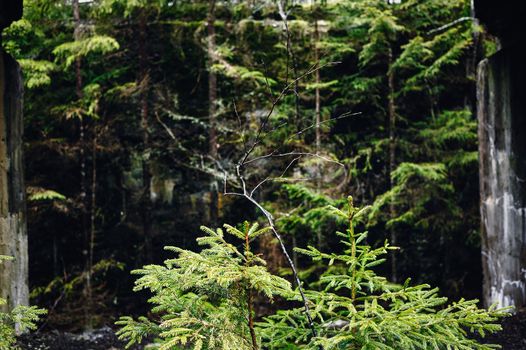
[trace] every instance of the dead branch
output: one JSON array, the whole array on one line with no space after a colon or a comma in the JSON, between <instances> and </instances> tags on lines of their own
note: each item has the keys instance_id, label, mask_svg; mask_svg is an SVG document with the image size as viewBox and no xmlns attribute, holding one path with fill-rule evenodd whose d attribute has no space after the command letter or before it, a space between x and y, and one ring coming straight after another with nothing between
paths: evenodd
<instances>
[{"instance_id":1,"label":"dead branch","mask_svg":"<svg viewBox=\"0 0 526 350\"><path fill-rule=\"evenodd\" d=\"M428 35L432 35L436 33L441 32L450 28L460 23L467 21L472 21L475 19L472 17L461 17L451 22L439 27L434 29L427 32Z\"/></svg>"},{"instance_id":2,"label":"dead branch","mask_svg":"<svg viewBox=\"0 0 526 350\"><path fill-rule=\"evenodd\" d=\"M241 166L239 163L236 167L236 174L242 185L242 193L234 192L227 192L226 173L224 176L224 195L232 195L244 197L246 199L256 206L262 213L265 217L271 230L278 241L281 249L293 273L293 276L299 292L302 299L305 312L310 328L314 337L318 336L310 313L309 302L306 297L303 290L301 281L298 274L297 269L289 254L284 242L275 225L274 218L270 212L261 205L258 201L254 199L252 195L254 191L261 183L256 186L252 191L248 192L246 182L241 172Z\"/></svg>"}]
</instances>

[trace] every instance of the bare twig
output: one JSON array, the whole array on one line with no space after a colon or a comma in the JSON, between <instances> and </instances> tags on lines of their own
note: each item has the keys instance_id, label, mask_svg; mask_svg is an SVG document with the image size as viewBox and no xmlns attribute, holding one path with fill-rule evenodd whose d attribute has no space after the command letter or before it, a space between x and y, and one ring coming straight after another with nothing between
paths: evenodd
<instances>
[{"instance_id":1,"label":"bare twig","mask_svg":"<svg viewBox=\"0 0 526 350\"><path fill-rule=\"evenodd\" d=\"M245 127L243 126L241 118L238 112L236 101L234 100L233 102L234 112L238 121L238 124L241 131L241 135L243 144L243 149L245 152L247 148L245 131Z\"/></svg>"},{"instance_id":2,"label":"bare twig","mask_svg":"<svg viewBox=\"0 0 526 350\"><path fill-rule=\"evenodd\" d=\"M446 30L460 23L467 21L472 21L475 19L472 17L461 17L451 22L439 27L434 29L427 32L428 35L432 35L439 32Z\"/></svg>"},{"instance_id":3,"label":"bare twig","mask_svg":"<svg viewBox=\"0 0 526 350\"><path fill-rule=\"evenodd\" d=\"M337 117L316 123L312 124L305 128L300 130L288 138L285 142L289 141L294 138L302 134L310 129L319 127L319 126L335 121L343 119L354 116L361 115L361 112L351 113L353 112L346 112Z\"/></svg>"},{"instance_id":4,"label":"bare twig","mask_svg":"<svg viewBox=\"0 0 526 350\"><path fill-rule=\"evenodd\" d=\"M245 165L265 159L272 158L281 158L291 156L306 156L320 159L327 162L335 164L344 168L345 166L344 164L336 160L315 153L309 152L304 152L290 151L292 152L278 153L272 153L254 158L246 162L245 161Z\"/></svg>"},{"instance_id":5,"label":"bare twig","mask_svg":"<svg viewBox=\"0 0 526 350\"><path fill-rule=\"evenodd\" d=\"M302 155L298 155L300 156L295 157L287 166L280 176L278 177L267 177L263 180L261 181L251 190L250 195L252 198L255 191L266 182L278 179L282 179L290 167L298 160L302 157Z\"/></svg>"},{"instance_id":6,"label":"bare twig","mask_svg":"<svg viewBox=\"0 0 526 350\"><path fill-rule=\"evenodd\" d=\"M293 273L293 276L304 305L305 313L313 336L317 336L317 334L310 312L309 302L306 297L303 290L301 281L299 278L296 267L289 254L286 248L282 238L277 229L274 222L274 218L271 213L252 197L254 190L248 193L246 182L241 172L241 166L237 164L236 169L237 175L242 184L242 193L230 192L225 191L227 190L226 180L224 184L225 195L231 195L242 196L256 206L266 218L270 228L280 245L280 247ZM226 174L223 178L226 179Z\"/></svg>"},{"instance_id":7,"label":"bare twig","mask_svg":"<svg viewBox=\"0 0 526 350\"><path fill-rule=\"evenodd\" d=\"M288 15L290 14L290 10L285 13L284 4L286 7L286 0L279 0L277 3L280 16L283 22L286 36L287 60L287 80L289 72L288 63L288 59L290 58L292 62L292 68L293 72L294 84L293 92L295 96L295 110L294 121L299 128L300 122L299 124L300 105L298 87L299 86L297 78L298 76L298 69L297 60L292 47L292 37L288 23Z\"/></svg>"},{"instance_id":8,"label":"bare twig","mask_svg":"<svg viewBox=\"0 0 526 350\"><path fill-rule=\"evenodd\" d=\"M328 66L334 65L340 62L330 62L319 67L316 63L305 72L284 87L276 98L272 102L271 106L268 112L261 123L254 141L249 149L246 151L241 160L238 164L243 165L250 155L259 144L260 143L262 134L270 119L273 114L278 103L282 100L289 90L293 87L295 83L318 70Z\"/></svg>"},{"instance_id":9,"label":"bare twig","mask_svg":"<svg viewBox=\"0 0 526 350\"><path fill-rule=\"evenodd\" d=\"M168 127L168 125L161 120L158 113L156 112L155 114L156 118L159 123L165 130L170 137L171 138L175 141L177 141L177 139L175 135L172 130Z\"/></svg>"},{"instance_id":10,"label":"bare twig","mask_svg":"<svg viewBox=\"0 0 526 350\"><path fill-rule=\"evenodd\" d=\"M252 198L254 193L261 185L262 185L268 181L272 179L270 177L266 177L265 179L261 181L251 190L250 195Z\"/></svg>"},{"instance_id":11,"label":"bare twig","mask_svg":"<svg viewBox=\"0 0 526 350\"><path fill-rule=\"evenodd\" d=\"M285 174L288 170L293 164L294 163L302 157L302 155L298 155L300 156L295 157L287 166L280 176L279 178L283 178Z\"/></svg>"},{"instance_id":12,"label":"bare twig","mask_svg":"<svg viewBox=\"0 0 526 350\"><path fill-rule=\"evenodd\" d=\"M289 141L293 139L312 128L326 124L335 121L355 116L361 115L361 112L354 113L350 112L345 112L339 116L325 121L323 121L318 124L313 124L295 133L290 136L278 147L271 152L263 156L261 156L251 159L246 159L243 164L244 165L263 159L268 158L275 156L278 157L282 157L288 155L295 155L290 153L284 153L279 156L277 152ZM279 125L279 126L272 130L268 134L278 129L287 124L288 123L284 123ZM307 153L302 155L311 155L315 156L315 154L309 153ZM344 164L339 163L340 166Z\"/></svg>"},{"instance_id":13,"label":"bare twig","mask_svg":"<svg viewBox=\"0 0 526 350\"><path fill-rule=\"evenodd\" d=\"M272 89L268 80L268 70L267 65L263 61L264 73L265 81L267 89L268 89L269 99L274 99L274 93Z\"/></svg>"}]
</instances>

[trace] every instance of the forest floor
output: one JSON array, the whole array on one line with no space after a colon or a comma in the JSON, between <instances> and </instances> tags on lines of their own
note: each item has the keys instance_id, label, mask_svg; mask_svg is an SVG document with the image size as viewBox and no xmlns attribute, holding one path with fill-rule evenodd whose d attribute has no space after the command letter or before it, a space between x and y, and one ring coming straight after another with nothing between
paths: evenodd
<instances>
[{"instance_id":1,"label":"forest floor","mask_svg":"<svg viewBox=\"0 0 526 350\"><path fill-rule=\"evenodd\" d=\"M125 344L117 339L113 330L108 327L90 332L86 332L82 334L62 333L57 331L45 333L33 333L22 336L19 340L20 347L24 350L119 350L124 349ZM505 319L502 324L503 328L502 332L487 337L484 341L486 343L498 344L502 346L502 350L526 350L526 310L515 315ZM144 350L144 346L134 347L131 350Z\"/></svg>"},{"instance_id":2,"label":"forest floor","mask_svg":"<svg viewBox=\"0 0 526 350\"><path fill-rule=\"evenodd\" d=\"M125 348L125 342L119 341L114 332L110 327L104 327L100 329L80 334L76 334L65 332L60 332L56 331L26 334L20 337L18 342L21 350L120 350ZM132 346L129 350L143 350L146 346Z\"/></svg>"},{"instance_id":3,"label":"forest floor","mask_svg":"<svg viewBox=\"0 0 526 350\"><path fill-rule=\"evenodd\" d=\"M502 346L502 350L526 350L526 310L522 310L522 311L514 315L503 320L502 324L503 330L496 334L488 335L485 339L484 343L498 344Z\"/></svg>"}]
</instances>

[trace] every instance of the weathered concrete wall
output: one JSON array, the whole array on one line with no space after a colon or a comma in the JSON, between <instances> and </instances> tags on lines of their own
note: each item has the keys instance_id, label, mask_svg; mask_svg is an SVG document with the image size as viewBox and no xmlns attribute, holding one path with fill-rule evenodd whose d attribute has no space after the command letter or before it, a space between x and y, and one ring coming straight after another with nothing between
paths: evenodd
<instances>
[{"instance_id":1,"label":"weathered concrete wall","mask_svg":"<svg viewBox=\"0 0 526 350\"><path fill-rule=\"evenodd\" d=\"M22 122L22 99L23 93L20 69L16 62L0 48L0 255L6 255L14 257L13 261L6 262L0 266L0 297L8 301L7 307L11 308L16 305L28 305L28 297L27 277L28 273L27 242L27 233L25 221L25 190L23 181L22 138L23 129ZM21 15L22 1L8 1L0 0L0 31Z\"/></svg>"},{"instance_id":2,"label":"weathered concrete wall","mask_svg":"<svg viewBox=\"0 0 526 350\"><path fill-rule=\"evenodd\" d=\"M477 89L479 132L482 253L482 261L484 273L484 286L483 293L484 301L487 306L495 302L503 306L513 305L518 308L526 306L526 91L523 87L526 77L526 55L523 50L526 37L522 34L523 18L526 13L526 2L497 2L486 0L475 0L476 15L491 33L499 38L501 49L495 54L479 63Z\"/></svg>"},{"instance_id":3,"label":"weathered concrete wall","mask_svg":"<svg viewBox=\"0 0 526 350\"><path fill-rule=\"evenodd\" d=\"M484 274L484 300L487 305L497 302L502 306L514 305L520 307L526 305L526 150L526 132L525 97L520 87L524 79L526 56L515 55L513 50L505 48L492 57L481 62L479 66L478 81L478 101L481 203L482 231L482 255Z\"/></svg>"}]
</instances>

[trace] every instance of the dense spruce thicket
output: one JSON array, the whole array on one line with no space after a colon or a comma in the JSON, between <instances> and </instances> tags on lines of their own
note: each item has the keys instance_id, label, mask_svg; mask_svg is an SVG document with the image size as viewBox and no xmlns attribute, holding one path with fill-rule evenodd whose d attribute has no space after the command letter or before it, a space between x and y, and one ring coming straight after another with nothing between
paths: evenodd
<instances>
[{"instance_id":1,"label":"dense spruce thicket","mask_svg":"<svg viewBox=\"0 0 526 350\"><path fill-rule=\"evenodd\" d=\"M469 0L403 0L397 5L384 0L353 0L312 2L120 0L26 0L24 18L5 30L3 47L19 60L25 74L25 151L30 247L30 279L33 302L49 310L46 326L71 329L99 326L125 314L143 313L145 305L131 292L133 281L128 272L149 263L160 263L168 256L161 247L169 245L193 249L199 225L218 226L222 223L259 219L262 213L273 218L303 281L315 283L325 268L291 249L310 245L327 252L340 253L339 238L330 234L337 225L314 208L337 203L350 192L359 206L372 206L359 224L369 231L366 242L376 248L387 239L400 250L391 252L387 263L374 268L393 282L403 283L408 277L439 286L443 294L455 298L480 296L480 265L476 120L473 115L475 64L479 58L495 48L472 19ZM292 279L290 267L273 235L264 235L253 248L264 256L270 272ZM256 317L270 314L277 306L256 303ZM248 186L251 198L239 195Z\"/></svg>"}]
</instances>

